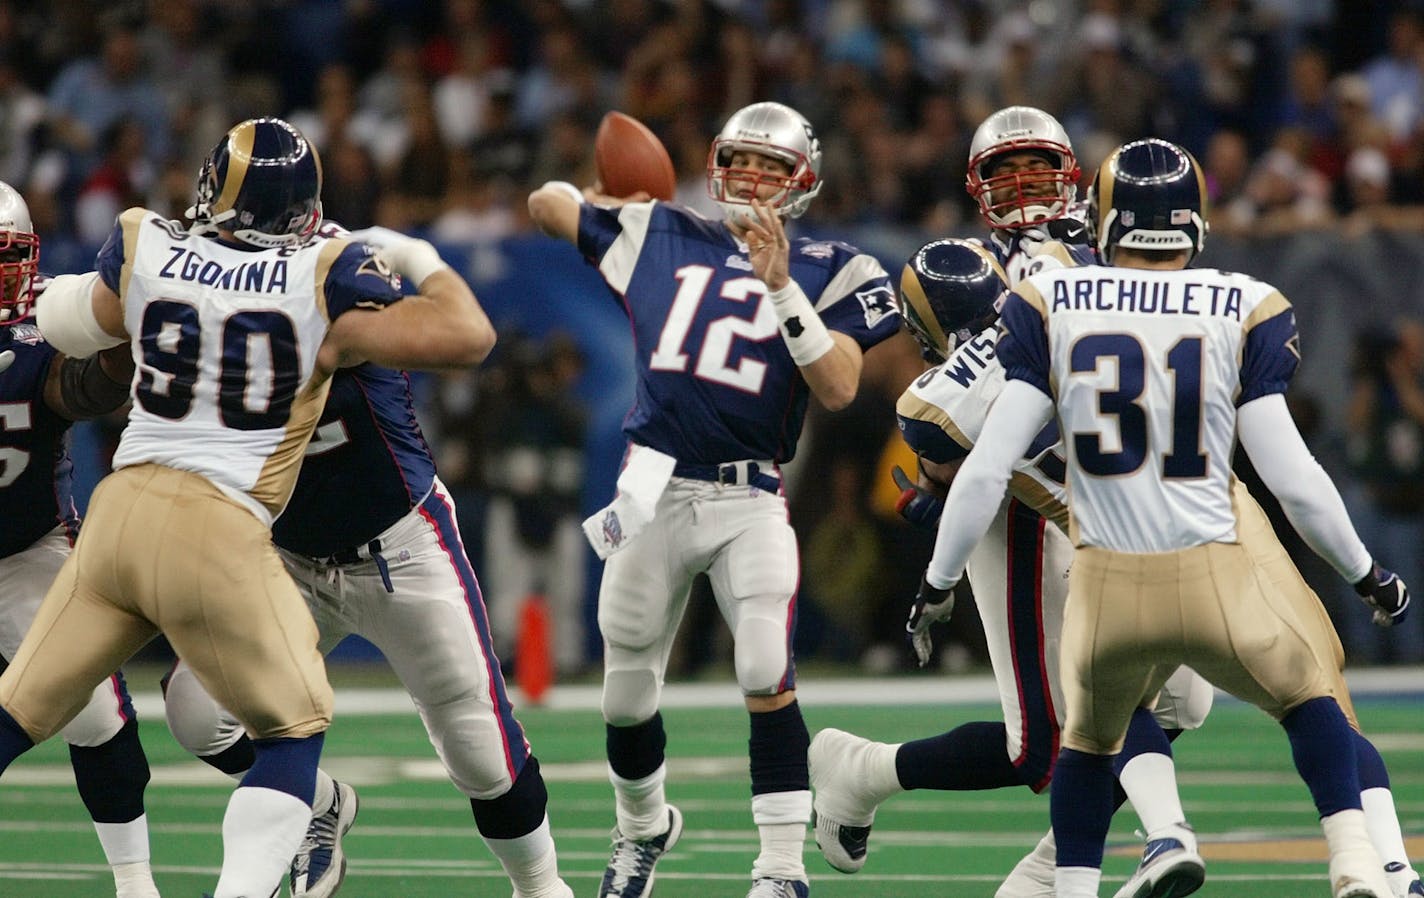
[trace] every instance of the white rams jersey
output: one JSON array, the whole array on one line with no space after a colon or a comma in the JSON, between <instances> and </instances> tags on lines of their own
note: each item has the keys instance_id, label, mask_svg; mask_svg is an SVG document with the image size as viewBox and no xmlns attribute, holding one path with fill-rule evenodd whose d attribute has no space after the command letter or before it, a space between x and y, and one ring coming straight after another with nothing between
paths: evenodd
<instances>
[{"instance_id":1,"label":"white rams jersey","mask_svg":"<svg viewBox=\"0 0 1424 898\"><path fill-rule=\"evenodd\" d=\"M305 446L324 406L330 379L313 378L317 354L332 320L352 307L379 307L397 299L399 283L362 245L342 239L317 238L299 247L261 249L199 236L150 211L134 207L121 215L97 262L100 276L120 297L137 364L130 417L113 461L116 469L148 462L201 474L270 523L291 494Z\"/></svg>"},{"instance_id":2,"label":"white rams jersey","mask_svg":"<svg viewBox=\"0 0 1424 898\"><path fill-rule=\"evenodd\" d=\"M904 440L918 455L931 462L942 464L965 458L979 438L991 406L1002 390L1006 379L995 351L998 330L992 326L959 346L944 363L930 369L908 387L897 402L897 415ZM1015 467L1010 483L1011 494L1066 531L1068 526L1063 460L1058 451L1058 427L1050 421Z\"/></svg>"},{"instance_id":3,"label":"white rams jersey","mask_svg":"<svg viewBox=\"0 0 1424 898\"><path fill-rule=\"evenodd\" d=\"M1285 392L1299 360L1298 334L1291 305L1274 287L1244 275L1209 269L1149 270L1092 266L1036 274L1017 287L1003 305L998 353L1008 377L1029 382L1055 399L1066 453L1076 543L1132 553L1169 552L1214 541L1236 541L1236 520L1231 501L1231 458L1236 436L1236 407L1264 395Z\"/></svg>"}]
</instances>

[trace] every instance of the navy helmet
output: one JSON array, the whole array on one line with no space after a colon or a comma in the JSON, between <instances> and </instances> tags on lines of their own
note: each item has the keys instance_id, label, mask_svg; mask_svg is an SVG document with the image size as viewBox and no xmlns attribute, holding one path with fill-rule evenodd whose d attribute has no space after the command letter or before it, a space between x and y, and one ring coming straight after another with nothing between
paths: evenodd
<instances>
[{"instance_id":1,"label":"navy helmet","mask_svg":"<svg viewBox=\"0 0 1424 898\"><path fill-rule=\"evenodd\" d=\"M916 338L926 361L942 362L961 344L992 323L997 316L996 301L1007 290L1007 279L997 259L977 241L949 238L933 240L919 248L905 265L899 281L898 306L907 330Z\"/></svg>"},{"instance_id":2,"label":"navy helmet","mask_svg":"<svg viewBox=\"0 0 1424 898\"><path fill-rule=\"evenodd\" d=\"M198 176L196 204L185 212L197 231L210 234L222 229L232 231L239 240L258 246L269 247L300 244L310 238L322 223L321 201L322 169L316 149L295 127L277 117L245 120L229 130L207 157Z\"/></svg>"},{"instance_id":3,"label":"navy helmet","mask_svg":"<svg viewBox=\"0 0 1424 898\"><path fill-rule=\"evenodd\" d=\"M1088 228L1092 242L1104 260L1111 264L1113 251L1119 246L1139 250L1189 250L1189 259L1201 251L1208 228L1206 219L1207 191L1203 170L1188 151L1168 141L1152 138L1130 142L1118 148L1103 162L1089 191Z\"/></svg>"}]
</instances>

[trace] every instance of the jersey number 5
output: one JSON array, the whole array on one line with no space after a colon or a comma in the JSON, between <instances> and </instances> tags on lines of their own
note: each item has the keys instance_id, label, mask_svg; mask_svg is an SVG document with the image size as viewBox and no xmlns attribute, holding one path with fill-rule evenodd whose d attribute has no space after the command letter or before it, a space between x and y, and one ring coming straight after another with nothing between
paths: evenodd
<instances>
[{"instance_id":1,"label":"jersey number 5","mask_svg":"<svg viewBox=\"0 0 1424 898\"><path fill-rule=\"evenodd\" d=\"M219 413L224 426L238 430L258 430L279 427L286 422L301 376L294 322L286 314L272 310L244 310L227 318L221 332L222 349L217 397ZM198 309L187 303L161 299L151 302L144 310L140 339L143 358L136 393L139 404L151 414L174 421L184 418L191 409L200 371L201 328Z\"/></svg>"},{"instance_id":2,"label":"jersey number 5","mask_svg":"<svg viewBox=\"0 0 1424 898\"><path fill-rule=\"evenodd\" d=\"M1146 383L1146 350L1135 337L1121 333L1089 334L1074 342L1070 352L1071 373L1095 372L1104 358L1116 359L1118 381L1116 389L1098 391L1098 415L1116 418L1120 447L1117 451L1103 451L1102 432L1075 432L1072 436L1077 463L1089 474L1105 477L1133 474L1145 462L1148 444L1148 418L1142 399ZM1166 367L1173 385L1171 415L1171 451L1162 456L1163 476L1168 479L1201 478L1207 473L1207 459L1201 448L1203 341L1201 337L1183 337L1166 353Z\"/></svg>"},{"instance_id":3,"label":"jersey number 5","mask_svg":"<svg viewBox=\"0 0 1424 898\"><path fill-rule=\"evenodd\" d=\"M765 287L760 280L748 276L726 280L719 291L722 298L740 302L756 299L756 314L751 320L733 315L722 317L708 323L693 373L698 377L754 394L761 392L767 364L743 357L734 368L728 364L734 341L739 337L758 343L778 334L776 317L769 304L763 301ZM715 272L710 266L689 265L676 270L675 277L681 282L648 365L654 371L685 371L690 357L683 351L697 312Z\"/></svg>"}]
</instances>

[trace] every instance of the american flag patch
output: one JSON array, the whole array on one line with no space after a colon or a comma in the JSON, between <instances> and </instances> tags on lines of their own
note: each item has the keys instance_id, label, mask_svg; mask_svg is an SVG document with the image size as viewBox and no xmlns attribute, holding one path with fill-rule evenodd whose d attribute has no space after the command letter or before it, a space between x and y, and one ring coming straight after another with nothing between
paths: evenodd
<instances>
[{"instance_id":1,"label":"american flag patch","mask_svg":"<svg viewBox=\"0 0 1424 898\"><path fill-rule=\"evenodd\" d=\"M1170 223L1174 225L1190 224L1191 216L1191 212L1187 209L1173 209L1170 214Z\"/></svg>"}]
</instances>

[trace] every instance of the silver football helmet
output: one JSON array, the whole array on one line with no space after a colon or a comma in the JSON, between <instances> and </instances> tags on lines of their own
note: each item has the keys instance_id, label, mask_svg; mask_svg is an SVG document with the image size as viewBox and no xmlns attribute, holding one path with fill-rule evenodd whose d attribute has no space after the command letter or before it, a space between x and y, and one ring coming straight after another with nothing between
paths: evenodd
<instances>
[{"instance_id":1,"label":"silver football helmet","mask_svg":"<svg viewBox=\"0 0 1424 898\"><path fill-rule=\"evenodd\" d=\"M743 108L730 117L712 144L707 167L707 187L709 195L717 202L727 219L734 220L748 214L750 201L761 184L774 184L782 190L768 201L786 218L802 216L821 188L820 172L822 159L821 146L810 123L796 110L777 102L760 102ZM754 152L782 160L791 168L785 176L750 169L732 167L732 156L737 151Z\"/></svg>"},{"instance_id":2,"label":"silver football helmet","mask_svg":"<svg viewBox=\"0 0 1424 898\"><path fill-rule=\"evenodd\" d=\"M1034 107L1010 106L993 113L977 129L971 141L966 186L990 227L998 229L1022 228L1063 217L1076 197L1076 185L1082 174L1064 127L1051 115ZM1049 167L994 175L994 166L1008 153L1034 153L1042 156Z\"/></svg>"},{"instance_id":3,"label":"silver football helmet","mask_svg":"<svg viewBox=\"0 0 1424 898\"><path fill-rule=\"evenodd\" d=\"M38 274L39 252L39 240L34 231L30 212L24 198L10 185L0 182L0 324L12 323L27 316L33 307L34 282Z\"/></svg>"}]
</instances>

